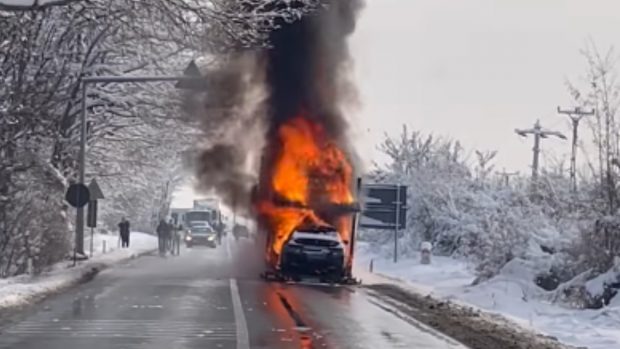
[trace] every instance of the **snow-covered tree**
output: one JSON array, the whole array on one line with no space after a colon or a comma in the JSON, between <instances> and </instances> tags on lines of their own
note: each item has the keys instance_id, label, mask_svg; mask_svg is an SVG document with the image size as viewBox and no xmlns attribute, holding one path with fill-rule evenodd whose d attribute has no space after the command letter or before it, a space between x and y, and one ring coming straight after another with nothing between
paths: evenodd
<instances>
[{"instance_id":1,"label":"snow-covered tree","mask_svg":"<svg viewBox=\"0 0 620 349\"><path fill-rule=\"evenodd\" d=\"M319 4L313 0L285 2L283 7L278 1L176 0L92 0L67 2L62 6L40 8L35 11L0 11L0 156L0 275L7 276L23 272L31 259L37 271L63 257L71 248L71 224L74 214L62 200L66 185L76 179L80 129L79 115L82 101L80 79L87 76L132 74L149 75L180 73L187 63L198 54L243 48L255 45L264 46L268 31L282 21L294 20ZM86 102L89 117L87 141L87 181L96 176L105 190L106 200L101 204L103 222L112 226L123 214L135 220L134 228L149 229L155 216L164 214L179 174L183 153L196 138L196 131L180 120L180 100L170 83L141 85L108 83L89 86Z\"/></svg>"}]
</instances>

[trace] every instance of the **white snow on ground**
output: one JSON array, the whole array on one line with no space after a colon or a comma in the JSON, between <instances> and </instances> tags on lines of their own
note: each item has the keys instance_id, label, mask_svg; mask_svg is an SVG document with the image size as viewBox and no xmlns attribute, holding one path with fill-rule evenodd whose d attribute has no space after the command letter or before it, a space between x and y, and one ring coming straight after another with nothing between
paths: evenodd
<instances>
[{"instance_id":1,"label":"white snow on ground","mask_svg":"<svg viewBox=\"0 0 620 349\"><path fill-rule=\"evenodd\" d=\"M485 311L501 315L508 319L534 331L558 338L562 343L592 349L603 349L620 348L620 297L615 297L609 306L599 310L582 310L572 309L547 301L549 293L537 287L529 280L524 278L525 272L519 263L509 263L497 277L476 286L470 286L475 278L473 271L464 262L446 257L433 256L431 265L421 265L418 257L401 260L395 265L391 258L381 257L371 253L361 244L357 251L356 266L362 278L374 278L367 273L372 259L374 273L392 278L395 283L406 282L408 288L425 295L429 294L438 299L448 299L454 302L470 305ZM381 277L381 281L388 280Z\"/></svg>"},{"instance_id":2,"label":"white snow on ground","mask_svg":"<svg viewBox=\"0 0 620 349\"><path fill-rule=\"evenodd\" d=\"M72 267L73 262L62 262L52 267L50 271L35 277L24 275L0 280L0 310L4 308L24 305L35 299L60 290L77 282L94 268L104 268L142 253L157 249L157 238L152 235L132 231L130 248L124 249L119 248L117 235L104 235L96 234L94 240L93 258L79 263L76 267ZM85 250L89 252L90 240L86 239ZM103 241L106 241L106 254L103 253Z\"/></svg>"}]
</instances>

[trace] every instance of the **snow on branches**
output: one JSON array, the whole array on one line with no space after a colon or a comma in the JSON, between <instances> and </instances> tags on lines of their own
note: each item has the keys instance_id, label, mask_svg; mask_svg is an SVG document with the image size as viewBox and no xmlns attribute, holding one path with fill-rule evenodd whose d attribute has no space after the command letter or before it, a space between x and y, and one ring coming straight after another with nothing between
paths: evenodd
<instances>
[{"instance_id":1,"label":"snow on branches","mask_svg":"<svg viewBox=\"0 0 620 349\"><path fill-rule=\"evenodd\" d=\"M24 272L28 263L35 262L37 271L60 259L70 248L71 233L68 224L73 218L62 199L67 183L76 179L80 132L81 78L86 76L138 74L143 75L178 75L191 59L200 54L266 45L267 33L283 21L292 21L319 5L319 1L132 0L37 1L37 11L0 11L0 154L0 277ZM123 214L131 214L139 227L149 229L154 216L161 215L170 201L170 192L177 182L184 151L196 138L196 131L179 120L181 113L179 96L170 83L134 84L101 83L89 86L86 96L88 117L86 178L99 177L108 201L102 207L102 219L111 226ZM33 5L24 1L1 0L0 4ZM46 6L59 3L65 6Z\"/></svg>"}]
</instances>

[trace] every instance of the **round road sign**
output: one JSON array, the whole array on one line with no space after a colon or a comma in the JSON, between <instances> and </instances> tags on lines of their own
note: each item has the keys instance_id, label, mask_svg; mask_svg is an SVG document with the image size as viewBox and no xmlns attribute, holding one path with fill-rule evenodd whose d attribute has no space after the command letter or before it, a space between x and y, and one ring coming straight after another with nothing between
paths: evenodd
<instances>
[{"instance_id":1,"label":"round road sign","mask_svg":"<svg viewBox=\"0 0 620 349\"><path fill-rule=\"evenodd\" d=\"M89 202L90 196L88 187L83 184L72 184L68 189L65 196L66 201L72 206L78 208L83 207Z\"/></svg>"}]
</instances>

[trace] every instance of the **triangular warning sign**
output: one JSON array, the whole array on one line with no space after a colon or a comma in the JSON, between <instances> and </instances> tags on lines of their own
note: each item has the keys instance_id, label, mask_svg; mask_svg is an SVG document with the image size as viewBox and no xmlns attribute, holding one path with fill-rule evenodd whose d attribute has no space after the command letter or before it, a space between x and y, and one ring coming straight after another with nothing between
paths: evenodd
<instances>
[{"instance_id":1,"label":"triangular warning sign","mask_svg":"<svg viewBox=\"0 0 620 349\"><path fill-rule=\"evenodd\" d=\"M188 65L184 71L183 75L190 78L195 78L195 80L181 80L176 83L175 87L180 89L201 90L206 90L206 81L202 79L202 73L193 59Z\"/></svg>"},{"instance_id":2,"label":"triangular warning sign","mask_svg":"<svg viewBox=\"0 0 620 349\"><path fill-rule=\"evenodd\" d=\"M90 193L90 200L92 201L100 199L104 199L104 196L101 189L95 179L92 179L90 183L88 188Z\"/></svg>"}]
</instances>

